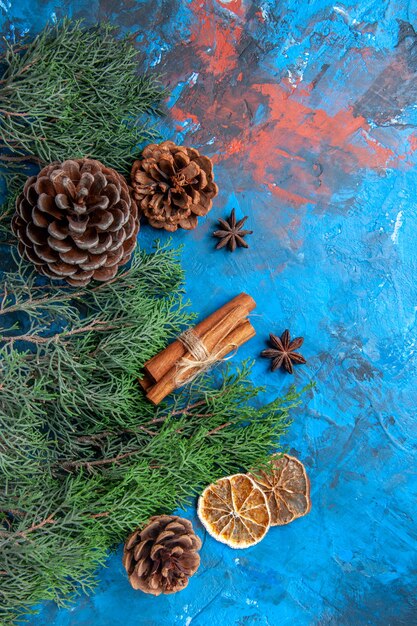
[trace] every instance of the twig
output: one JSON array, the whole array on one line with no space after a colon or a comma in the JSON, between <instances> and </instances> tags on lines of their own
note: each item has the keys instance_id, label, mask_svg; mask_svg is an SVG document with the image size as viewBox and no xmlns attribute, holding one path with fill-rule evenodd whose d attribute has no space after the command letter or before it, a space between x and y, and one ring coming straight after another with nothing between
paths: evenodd
<instances>
[{"instance_id":1,"label":"twig","mask_svg":"<svg viewBox=\"0 0 417 626\"><path fill-rule=\"evenodd\" d=\"M207 433L207 437L208 436L212 435L225 428L231 425L231 422L228 422L217 427Z\"/></svg>"},{"instance_id":2,"label":"twig","mask_svg":"<svg viewBox=\"0 0 417 626\"><path fill-rule=\"evenodd\" d=\"M27 117L30 115L27 113L21 113L9 111L2 109L0 109L0 113L2 113L7 116L14 116L23 117ZM2 155L1 155L2 157L4 156Z\"/></svg>"},{"instance_id":3,"label":"twig","mask_svg":"<svg viewBox=\"0 0 417 626\"><path fill-rule=\"evenodd\" d=\"M24 531L17 532L16 535L25 538L28 533L32 532L41 528L48 524L55 524L56 522L53 518L53 516L49 516L48 518L37 524L32 525L30 528Z\"/></svg>"},{"instance_id":4,"label":"twig","mask_svg":"<svg viewBox=\"0 0 417 626\"><path fill-rule=\"evenodd\" d=\"M202 406L206 404L206 400L202 400L197 402L182 409L174 411L163 416L158 418L154 418L147 424L149 425L162 422L166 420L169 417L180 415L187 415L191 414L192 409ZM210 414L196 414L192 413L193 416L200 417L210 417Z\"/></svg>"},{"instance_id":5,"label":"twig","mask_svg":"<svg viewBox=\"0 0 417 626\"><path fill-rule=\"evenodd\" d=\"M42 306L46 304L53 304L63 302L63 301L72 299L78 295L81 295L81 292L73 294L62 294L61 296L53 297L43 297L38 299L28 300L21 302L16 303L5 308L0 308L0 314L9 314L14 312L27 310L29 304L29 309L35 309Z\"/></svg>"},{"instance_id":6,"label":"twig","mask_svg":"<svg viewBox=\"0 0 417 626\"><path fill-rule=\"evenodd\" d=\"M114 435L117 434L110 431L103 431L103 432L95 434L89 435L79 436L75 438L77 442L84 443L89 443L94 444L98 442L104 438L108 436Z\"/></svg>"},{"instance_id":7,"label":"twig","mask_svg":"<svg viewBox=\"0 0 417 626\"><path fill-rule=\"evenodd\" d=\"M157 433L148 429L144 426L138 426L139 429L145 432L151 436L156 436L157 434Z\"/></svg>"},{"instance_id":8,"label":"twig","mask_svg":"<svg viewBox=\"0 0 417 626\"><path fill-rule=\"evenodd\" d=\"M6 303L8 294L7 285L4 288L4 294L1 302L0 309L2 310L4 307ZM1 215L0 218L1 220Z\"/></svg>"},{"instance_id":9,"label":"twig","mask_svg":"<svg viewBox=\"0 0 417 626\"><path fill-rule=\"evenodd\" d=\"M0 535L9 538L16 537L20 537L27 538L27 534L33 532L42 528L48 524L55 524L57 520L54 520L52 515L49 516L38 524L34 524L26 530L12 533L8 532L0 531Z\"/></svg>"},{"instance_id":10,"label":"twig","mask_svg":"<svg viewBox=\"0 0 417 626\"><path fill-rule=\"evenodd\" d=\"M26 512L16 509L2 509L2 512L9 513L16 517L24 517L28 514Z\"/></svg>"},{"instance_id":11,"label":"twig","mask_svg":"<svg viewBox=\"0 0 417 626\"><path fill-rule=\"evenodd\" d=\"M5 308L0 307L0 315L13 313L15 312L27 310L29 304L29 309L35 309L49 304L49 305L69 300L76 300L87 295L91 292L95 292L109 286L114 282L119 281L128 275L131 269L129 269L121 274L117 274L115 278L102 284L100 284L90 290L82 290L74 292L63 293L55 297L45 296L41 298L31 300L31 299L21 302L16 303ZM49 284L44 286L38 286L37 289L50 288Z\"/></svg>"},{"instance_id":12,"label":"twig","mask_svg":"<svg viewBox=\"0 0 417 626\"><path fill-rule=\"evenodd\" d=\"M203 400L196 402L193 404L189 405L183 409L171 412L171 416L173 416L183 414L188 414L193 409L203 405L206 404L206 400Z\"/></svg>"},{"instance_id":13,"label":"twig","mask_svg":"<svg viewBox=\"0 0 417 626\"><path fill-rule=\"evenodd\" d=\"M0 156L0 161L13 162L19 163L22 162L32 162L36 163L40 165L44 162L39 158L35 156L31 155L23 156L12 156L1 153ZM37 139L41 139L43 138L39 138Z\"/></svg>"},{"instance_id":14,"label":"twig","mask_svg":"<svg viewBox=\"0 0 417 626\"><path fill-rule=\"evenodd\" d=\"M7 218L8 216L9 218L11 214L14 210L14 207L7 209L0 214L0 221L1 221ZM3 240L1 243L5 243Z\"/></svg>"},{"instance_id":15,"label":"twig","mask_svg":"<svg viewBox=\"0 0 417 626\"><path fill-rule=\"evenodd\" d=\"M140 452L140 449L136 449L109 459L101 459L89 461L67 461L60 464L59 467L66 470L74 468L97 466L105 465L117 462ZM96 439L102 438L108 435L116 435L126 433L130 433L135 434L135 430L131 429L126 429L113 433L110 431L105 431L96 435L79 437L78 441L89 443L95 443ZM151 436L156 436L157 433L146 428L145 426L139 425L138 428ZM206 434L210 435L227 426L231 423L227 423ZM199 402L192 406L200 405L203 403Z\"/></svg>"},{"instance_id":16,"label":"twig","mask_svg":"<svg viewBox=\"0 0 417 626\"><path fill-rule=\"evenodd\" d=\"M124 428L119 430L112 431L108 430L89 435L84 435L76 437L76 441L83 443L90 443L94 444L109 436L119 436L125 434L137 434L135 429ZM138 428L144 429L144 426L138 426ZM150 433L155 434L152 430Z\"/></svg>"},{"instance_id":17,"label":"twig","mask_svg":"<svg viewBox=\"0 0 417 626\"><path fill-rule=\"evenodd\" d=\"M0 336L0 341L12 344L17 341L22 341L38 345L53 342L57 343L60 340L69 338L73 336L94 330L106 331L116 328L116 326L107 324L105 321L96 320L90 324L82 327L73 329L69 331L61 333L57 333L49 337L27 334L9 337L5 336Z\"/></svg>"},{"instance_id":18,"label":"twig","mask_svg":"<svg viewBox=\"0 0 417 626\"><path fill-rule=\"evenodd\" d=\"M139 453L142 450L136 449L126 453L121 454L109 459L102 459L90 461L69 461L64 463L59 466L64 469L68 469L84 467L98 466L116 463L119 461Z\"/></svg>"}]
</instances>

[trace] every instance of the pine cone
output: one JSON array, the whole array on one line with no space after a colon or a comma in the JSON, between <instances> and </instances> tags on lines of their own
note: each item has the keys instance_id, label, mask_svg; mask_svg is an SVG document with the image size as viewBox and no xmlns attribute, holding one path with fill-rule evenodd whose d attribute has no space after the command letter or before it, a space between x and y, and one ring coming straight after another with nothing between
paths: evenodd
<instances>
[{"instance_id":1,"label":"pine cone","mask_svg":"<svg viewBox=\"0 0 417 626\"><path fill-rule=\"evenodd\" d=\"M55 162L43 168L38 175L29 178L16 202L16 213L12 222L13 230L19 240L19 253L33 263L40 273L53 279L65 280L73 286L84 286L92 280L107 281L115 276L119 267L128 261L136 244L136 238L139 227L136 204L131 198L126 180L114 170L105 166L98 161L86 158Z\"/></svg>"},{"instance_id":2,"label":"pine cone","mask_svg":"<svg viewBox=\"0 0 417 626\"><path fill-rule=\"evenodd\" d=\"M150 144L143 150L142 158L134 162L131 175L135 199L138 205L139 213L144 215L153 227L160 228L173 232L179 227L190 230L197 226L197 216L205 216L212 207L212 199L218 194L218 187L213 181L213 170L212 161L207 157L202 155L195 149L176 145L169 140L158 145Z\"/></svg>"},{"instance_id":3,"label":"pine cone","mask_svg":"<svg viewBox=\"0 0 417 626\"><path fill-rule=\"evenodd\" d=\"M138 529L129 537L124 547L123 564L128 574L130 583L134 589L139 589L146 593L157 595L174 593L183 589L187 586L188 580L198 569L200 562L200 558L197 552L201 546L201 541L195 534L190 521L176 516L161 515L152 517L144 530Z\"/></svg>"}]
</instances>

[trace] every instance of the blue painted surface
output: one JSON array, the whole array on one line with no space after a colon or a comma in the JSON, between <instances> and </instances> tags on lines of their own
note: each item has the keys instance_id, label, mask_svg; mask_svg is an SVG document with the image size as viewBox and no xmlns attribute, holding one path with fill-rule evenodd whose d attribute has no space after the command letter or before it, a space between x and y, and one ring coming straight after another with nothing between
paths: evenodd
<instances>
[{"instance_id":1,"label":"blue painted surface","mask_svg":"<svg viewBox=\"0 0 417 626\"><path fill-rule=\"evenodd\" d=\"M353 0L342 2L249 1L96 1L7 0L0 2L1 26L7 37L38 29L52 16L70 15L109 20L126 29L139 30L138 43L149 67L163 70L172 90L168 116L160 123L164 137L198 147L215 158L219 194L213 210L194 233L176 233L174 243L185 243L183 259L187 274L187 290L195 309L205 315L242 289L251 293L259 304L253 322L258 334L234 359L258 356L270 331L279 333L287 327L306 338L303 352L309 363L295 372L297 386L316 379L317 389L306 409L299 411L286 441L293 452L303 460L311 477L313 506L310 515L288 526L271 530L263 542L247 551L232 551L205 535L191 508L188 512L204 541L201 566L186 590L174 596L151 598L131 590L122 568L119 549L100 573L97 594L80 598L68 612L47 604L29 624L122 626L221 625L417 625L416 481L416 258L417 38L412 26L417 24L417 4L403 0ZM249 214L248 227L253 229L250 250L215 251L211 235L218 216L226 216L234 206L239 216ZM267 385L269 397L285 390L291 381L287 375L268 372L268 362L258 358L254 371L255 382ZM156 233L147 226L140 231L141 246L149 247Z\"/></svg>"}]
</instances>

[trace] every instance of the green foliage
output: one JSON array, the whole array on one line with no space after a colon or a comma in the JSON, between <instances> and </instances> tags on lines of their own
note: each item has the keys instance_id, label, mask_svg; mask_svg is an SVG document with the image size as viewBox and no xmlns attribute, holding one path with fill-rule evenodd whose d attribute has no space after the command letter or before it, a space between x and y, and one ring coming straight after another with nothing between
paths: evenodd
<instances>
[{"instance_id":1,"label":"green foliage","mask_svg":"<svg viewBox=\"0 0 417 626\"><path fill-rule=\"evenodd\" d=\"M0 84L0 162L7 166L15 165L30 158L40 165L53 161L86 156L98 159L122 172L128 171L139 144L155 137L155 130L144 120L147 114L156 112L163 93L157 78L137 75L138 55L129 37L119 39L115 37L115 27L107 24L86 28L81 22L65 19L55 25L47 25L33 41L22 41L7 47Z\"/></svg>"},{"instance_id":2,"label":"green foliage","mask_svg":"<svg viewBox=\"0 0 417 626\"><path fill-rule=\"evenodd\" d=\"M27 178L25 172L13 173L9 171L6 173L0 173L0 195L5 197L0 209L0 244L15 244L14 236L11 231L11 219L15 211L15 205L17 196L22 190Z\"/></svg>"},{"instance_id":3,"label":"green foliage","mask_svg":"<svg viewBox=\"0 0 417 626\"><path fill-rule=\"evenodd\" d=\"M38 285L35 275L22 268L5 276L0 306L1 334L0 356L0 624L11 624L40 600L51 599L63 606L74 594L92 589L96 567L105 561L108 550L153 514L171 511L188 503L190 498L215 479L234 472L264 465L289 423L289 410L299 402L294 388L283 398L262 406L255 400L260 390L249 381L250 365L245 363L235 374L227 367L218 385L213 374L200 377L157 410L144 399L136 379L144 362L191 320L182 300L182 275L176 251L160 248L152 255L137 253L130 269L124 271L114 282L75 293L72 289ZM13 321L18 314L19 328Z\"/></svg>"}]
</instances>

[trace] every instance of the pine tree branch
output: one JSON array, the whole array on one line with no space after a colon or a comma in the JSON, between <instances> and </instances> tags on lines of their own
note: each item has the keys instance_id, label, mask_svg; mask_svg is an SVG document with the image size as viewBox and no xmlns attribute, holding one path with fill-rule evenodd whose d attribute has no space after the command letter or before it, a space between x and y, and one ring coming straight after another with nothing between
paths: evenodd
<instances>
[{"instance_id":1,"label":"pine tree branch","mask_svg":"<svg viewBox=\"0 0 417 626\"><path fill-rule=\"evenodd\" d=\"M140 448L118 455L112 458L101 459L97 460L81 461L68 461L61 464L60 467L65 470L78 469L85 467L89 469L92 467L113 464L117 463L122 460L130 457L136 455L142 451Z\"/></svg>"},{"instance_id":2,"label":"pine tree branch","mask_svg":"<svg viewBox=\"0 0 417 626\"><path fill-rule=\"evenodd\" d=\"M231 425L230 421L225 423L220 425L213 429L208 432L206 436L211 436L215 434L221 430Z\"/></svg>"},{"instance_id":3,"label":"pine tree branch","mask_svg":"<svg viewBox=\"0 0 417 626\"><path fill-rule=\"evenodd\" d=\"M133 429L120 429L122 430L110 431L105 431L91 435L87 435L77 436L76 439L78 442L96 445L99 442L106 438L111 437L120 436L126 434L135 434L136 431Z\"/></svg>"},{"instance_id":4,"label":"pine tree branch","mask_svg":"<svg viewBox=\"0 0 417 626\"><path fill-rule=\"evenodd\" d=\"M5 513L13 515L15 517L24 517L26 516L26 512L16 509L0 509L0 511Z\"/></svg>"},{"instance_id":5,"label":"pine tree branch","mask_svg":"<svg viewBox=\"0 0 417 626\"><path fill-rule=\"evenodd\" d=\"M190 414L193 409L202 406L204 406L206 403L205 399L192 404L188 404L185 408L171 412L171 416L173 416L185 414ZM193 415L195 415L194 412ZM156 421L155 419L154 422Z\"/></svg>"},{"instance_id":6,"label":"pine tree branch","mask_svg":"<svg viewBox=\"0 0 417 626\"><path fill-rule=\"evenodd\" d=\"M0 81L0 115L2 119L0 126L0 162L24 162L35 157L38 163L44 164L56 160L63 161L70 155L74 157L90 156L122 171L130 169L132 156L138 153L139 145L156 137L155 128L144 120L145 115L156 114L164 92L156 79L149 76L137 76L138 54L129 37L119 39L115 37L115 28L106 23L89 29L80 22L65 19L54 25L47 25L32 42L9 45L4 61L5 71ZM89 59L89 71L85 72L85 58Z\"/></svg>"},{"instance_id":7,"label":"pine tree branch","mask_svg":"<svg viewBox=\"0 0 417 626\"><path fill-rule=\"evenodd\" d=\"M49 524L55 524L56 520L52 516L48 516L47 518L36 524L32 524L30 527L23 531L12 532L2 531L0 529L0 536L6 537L8 540L14 538L18 538L20 537L26 539L28 534L40 529Z\"/></svg>"},{"instance_id":8,"label":"pine tree branch","mask_svg":"<svg viewBox=\"0 0 417 626\"><path fill-rule=\"evenodd\" d=\"M45 337L35 334L25 334L13 336L0 336L0 341L12 344L17 341L21 341L38 345L53 342L57 343L59 341L71 339L73 337L85 333L89 333L92 331L99 332L103 332L115 329L117 325L109 324L102 320L96 320L88 324L81 327L57 333L49 337Z\"/></svg>"},{"instance_id":9,"label":"pine tree branch","mask_svg":"<svg viewBox=\"0 0 417 626\"><path fill-rule=\"evenodd\" d=\"M13 116L24 117L26 118L30 116L26 113L20 113L11 111L7 111L3 109L0 109L0 113L2 113L8 117ZM19 160L24 160L23 156L19 158L17 157L13 158L6 155L0 154L0 159L5 160L16 160L16 158Z\"/></svg>"},{"instance_id":10,"label":"pine tree branch","mask_svg":"<svg viewBox=\"0 0 417 626\"><path fill-rule=\"evenodd\" d=\"M40 529L49 524L56 524L56 520L52 517L54 516L50 516L37 524L34 524L30 527L27 530L16 533L16 536L25 538L26 539L28 534L35 531Z\"/></svg>"},{"instance_id":11,"label":"pine tree branch","mask_svg":"<svg viewBox=\"0 0 417 626\"><path fill-rule=\"evenodd\" d=\"M169 416L174 416L192 414L195 416L206 417L208 414L198 414L192 413L192 409L202 406L206 404L205 400L201 400L201 401L191 404L186 407L182 409L171 412ZM167 419L168 415L162 415L162 416L154 418L148 423L150 425L163 422Z\"/></svg>"}]
</instances>

